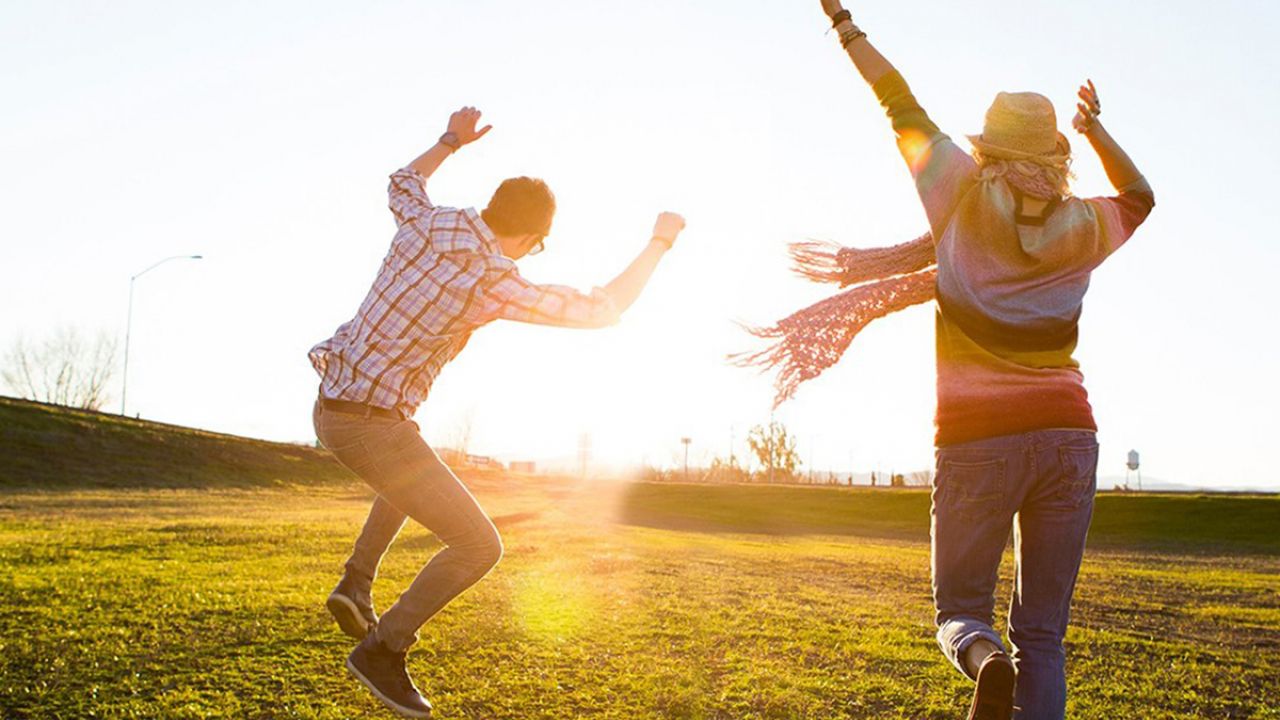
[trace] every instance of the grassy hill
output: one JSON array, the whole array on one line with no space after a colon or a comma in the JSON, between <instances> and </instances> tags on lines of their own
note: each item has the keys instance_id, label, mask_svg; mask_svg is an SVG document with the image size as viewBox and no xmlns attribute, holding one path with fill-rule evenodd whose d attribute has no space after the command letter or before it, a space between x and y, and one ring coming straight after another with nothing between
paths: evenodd
<instances>
[{"instance_id":1,"label":"grassy hill","mask_svg":"<svg viewBox=\"0 0 1280 720\"><path fill-rule=\"evenodd\" d=\"M236 487L348 481L352 478L326 451L301 445L269 442L107 414L0 397L0 487L50 488L61 487Z\"/></svg>"}]
</instances>

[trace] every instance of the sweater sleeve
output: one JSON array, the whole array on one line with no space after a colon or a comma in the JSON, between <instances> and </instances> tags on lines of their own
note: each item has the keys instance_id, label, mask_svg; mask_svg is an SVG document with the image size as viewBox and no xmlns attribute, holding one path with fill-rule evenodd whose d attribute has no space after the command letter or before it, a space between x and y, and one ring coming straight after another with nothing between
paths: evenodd
<instances>
[{"instance_id":1,"label":"sweater sleeve","mask_svg":"<svg viewBox=\"0 0 1280 720\"><path fill-rule=\"evenodd\" d=\"M1094 259L1095 266L1124 244L1147 218L1155 205L1154 192L1144 177L1121 189L1118 195L1110 197L1098 197L1085 200L1094 215L1098 230L1098 240L1097 255Z\"/></svg>"},{"instance_id":2,"label":"sweater sleeve","mask_svg":"<svg viewBox=\"0 0 1280 720\"><path fill-rule=\"evenodd\" d=\"M961 198L973 184L978 169L974 160L937 127L922 108L899 72L893 70L874 84L873 90L892 123L899 149L911 172L935 239L940 238Z\"/></svg>"}]
</instances>

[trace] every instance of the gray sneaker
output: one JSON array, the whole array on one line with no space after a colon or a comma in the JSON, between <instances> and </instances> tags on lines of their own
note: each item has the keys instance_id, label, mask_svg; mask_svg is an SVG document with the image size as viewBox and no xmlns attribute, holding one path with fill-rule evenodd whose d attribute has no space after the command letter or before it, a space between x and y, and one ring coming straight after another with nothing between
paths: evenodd
<instances>
[{"instance_id":1,"label":"gray sneaker","mask_svg":"<svg viewBox=\"0 0 1280 720\"><path fill-rule=\"evenodd\" d=\"M382 702L392 710L404 717L413 718L430 718L432 706L420 693L409 676L405 664L405 653L393 652L380 643L374 634L370 634L352 651L345 664L350 673L364 685Z\"/></svg>"},{"instance_id":2,"label":"gray sneaker","mask_svg":"<svg viewBox=\"0 0 1280 720\"><path fill-rule=\"evenodd\" d=\"M1001 651L990 655L982 664L977 674L975 689L968 720L1011 720L1013 714L1016 679L1015 669L1009 657Z\"/></svg>"},{"instance_id":3,"label":"gray sneaker","mask_svg":"<svg viewBox=\"0 0 1280 720\"><path fill-rule=\"evenodd\" d=\"M377 623L377 618L368 589L364 588L349 575L345 575L327 598L326 607L344 633L357 640L363 640Z\"/></svg>"}]
</instances>

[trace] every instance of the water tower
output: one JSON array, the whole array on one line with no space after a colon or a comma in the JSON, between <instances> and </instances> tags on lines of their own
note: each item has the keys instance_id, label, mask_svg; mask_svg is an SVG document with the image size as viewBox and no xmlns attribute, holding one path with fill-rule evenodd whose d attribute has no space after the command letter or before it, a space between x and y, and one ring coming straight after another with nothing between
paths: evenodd
<instances>
[{"instance_id":1,"label":"water tower","mask_svg":"<svg viewBox=\"0 0 1280 720\"><path fill-rule=\"evenodd\" d=\"M1126 466L1126 475L1125 488L1128 489L1129 485L1129 479L1130 473L1137 473L1138 489L1141 492L1142 484L1139 455L1138 451L1132 449L1128 452Z\"/></svg>"}]
</instances>

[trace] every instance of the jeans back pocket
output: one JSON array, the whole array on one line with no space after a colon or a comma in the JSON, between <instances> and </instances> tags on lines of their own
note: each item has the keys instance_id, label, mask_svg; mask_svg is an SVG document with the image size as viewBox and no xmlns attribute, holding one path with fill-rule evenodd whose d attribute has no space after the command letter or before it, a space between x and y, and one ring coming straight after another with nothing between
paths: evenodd
<instances>
[{"instance_id":1,"label":"jeans back pocket","mask_svg":"<svg viewBox=\"0 0 1280 720\"><path fill-rule=\"evenodd\" d=\"M996 513L1003 509L1006 490L1006 459L997 457L981 459L975 458L950 458L943 456L940 460L936 482L937 494L935 498L938 504L954 510L964 517L975 518Z\"/></svg>"},{"instance_id":2,"label":"jeans back pocket","mask_svg":"<svg viewBox=\"0 0 1280 720\"><path fill-rule=\"evenodd\" d=\"M1076 509L1092 499L1096 491L1096 479L1099 451L1099 446L1095 442L1087 445L1065 445L1058 448L1061 474L1055 498Z\"/></svg>"}]
</instances>

